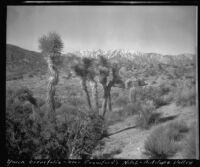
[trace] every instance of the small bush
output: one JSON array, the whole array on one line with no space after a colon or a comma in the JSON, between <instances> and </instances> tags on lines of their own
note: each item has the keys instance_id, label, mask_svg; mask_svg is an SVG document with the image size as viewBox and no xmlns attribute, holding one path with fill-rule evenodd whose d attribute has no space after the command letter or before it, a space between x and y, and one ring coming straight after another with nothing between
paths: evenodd
<instances>
[{"instance_id":1,"label":"small bush","mask_svg":"<svg viewBox=\"0 0 200 167\"><path fill-rule=\"evenodd\" d=\"M114 125L114 124L124 120L127 116L127 115L126 111L125 113L123 109L118 109L117 111L107 112L105 118L108 126L109 125Z\"/></svg>"},{"instance_id":2,"label":"small bush","mask_svg":"<svg viewBox=\"0 0 200 167\"><path fill-rule=\"evenodd\" d=\"M39 107L43 106L45 104L45 100L41 98L38 97L37 99L37 103Z\"/></svg>"},{"instance_id":3,"label":"small bush","mask_svg":"<svg viewBox=\"0 0 200 167\"><path fill-rule=\"evenodd\" d=\"M190 89L186 87L184 88L180 88L177 93L176 96L176 104L182 106L186 106L195 105L196 103L196 93L194 88L192 89Z\"/></svg>"},{"instance_id":4,"label":"small bush","mask_svg":"<svg viewBox=\"0 0 200 167\"><path fill-rule=\"evenodd\" d=\"M71 105L78 106L76 107L80 106L84 106L86 103L85 99L82 97L74 96L69 97L67 99L67 103Z\"/></svg>"},{"instance_id":5,"label":"small bush","mask_svg":"<svg viewBox=\"0 0 200 167\"><path fill-rule=\"evenodd\" d=\"M33 74L29 74L28 76L29 78L33 78L35 76Z\"/></svg>"},{"instance_id":6,"label":"small bush","mask_svg":"<svg viewBox=\"0 0 200 167\"><path fill-rule=\"evenodd\" d=\"M154 103L156 107L157 108L158 108L165 105L169 104L172 99L170 97L164 96L160 96L162 97L155 97L154 99Z\"/></svg>"},{"instance_id":7,"label":"small bush","mask_svg":"<svg viewBox=\"0 0 200 167\"><path fill-rule=\"evenodd\" d=\"M173 99L173 97L168 91L168 89L163 88L163 90L155 87L150 86L148 87L144 87L134 88L130 90L130 99L133 103L137 102L144 103L147 101L153 101L156 108L158 108L164 105L166 105L170 103Z\"/></svg>"},{"instance_id":8,"label":"small bush","mask_svg":"<svg viewBox=\"0 0 200 167\"><path fill-rule=\"evenodd\" d=\"M179 120L175 121L173 121L168 124L168 128L166 129L168 136L171 140L177 141L181 141L179 140L183 139L184 135L184 133L188 132L189 129L185 121Z\"/></svg>"},{"instance_id":9,"label":"small bush","mask_svg":"<svg viewBox=\"0 0 200 167\"><path fill-rule=\"evenodd\" d=\"M128 116L129 115L134 115L138 113L138 107L139 107L137 103L128 103L130 104L126 104L128 105L123 108L124 112L126 112Z\"/></svg>"},{"instance_id":10,"label":"small bush","mask_svg":"<svg viewBox=\"0 0 200 167\"><path fill-rule=\"evenodd\" d=\"M168 83L164 83L159 86L160 95L162 96L168 94L171 90L170 84Z\"/></svg>"},{"instance_id":11,"label":"small bush","mask_svg":"<svg viewBox=\"0 0 200 167\"><path fill-rule=\"evenodd\" d=\"M156 114L153 113L154 109L155 111L155 106L151 103L142 104L140 103L138 107L138 111L140 115L139 116L137 120L137 126L142 128L146 129L150 128L151 125L156 122Z\"/></svg>"},{"instance_id":12,"label":"small bush","mask_svg":"<svg viewBox=\"0 0 200 167\"><path fill-rule=\"evenodd\" d=\"M169 157L174 156L178 149L177 148L177 147L173 141L169 139L165 132L165 127L163 126L160 127L154 130L151 134L147 139L144 146L145 150L144 154L149 158L154 159L167 159Z\"/></svg>"},{"instance_id":13,"label":"small bush","mask_svg":"<svg viewBox=\"0 0 200 167\"><path fill-rule=\"evenodd\" d=\"M196 135L196 126L193 126L190 130L188 135L183 143L182 148L183 146L183 150L184 158L187 159L196 159L196 149L198 148L197 144L196 140L197 142Z\"/></svg>"},{"instance_id":14,"label":"small bush","mask_svg":"<svg viewBox=\"0 0 200 167\"><path fill-rule=\"evenodd\" d=\"M114 104L116 104L118 106L122 107L127 105L129 101L127 96L124 96L122 95L118 97L117 98L114 102Z\"/></svg>"},{"instance_id":15,"label":"small bush","mask_svg":"<svg viewBox=\"0 0 200 167\"><path fill-rule=\"evenodd\" d=\"M118 92L113 92L112 95L111 95L113 100L117 99L120 95L120 93Z\"/></svg>"},{"instance_id":16,"label":"small bush","mask_svg":"<svg viewBox=\"0 0 200 167\"><path fill-rule=\"evenodd\" d=\"M187 132L188 130L188 128L185 122L181 121L173 121L164 125L161 125L152 131L152 132L145 142L144 147L145 149L144 154L150 158L155 159L165 159L169 158L173 156L180 150L180 146L178 143L182 138L183 140L183 133Z\"/></svg>"}]
</instances>

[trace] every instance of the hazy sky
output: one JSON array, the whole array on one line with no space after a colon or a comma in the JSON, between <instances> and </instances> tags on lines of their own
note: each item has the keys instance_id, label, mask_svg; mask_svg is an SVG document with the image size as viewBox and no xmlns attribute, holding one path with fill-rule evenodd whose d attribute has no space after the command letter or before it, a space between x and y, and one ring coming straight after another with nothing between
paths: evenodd
<instances>
[{"instance_id":1,"label":"hazy sky","mask_svg":"<svg viewBox=\"0 0 200 167\"><path fill-rule=\"evenodd\" d=\"M12 44L31 50L38 51L38 39L44 34L46 34L51 31L55 31L62 37L64 44L64 48L63 53L76 50L99 49L126 49L144 52L154 52L166 54L193 53L195 52L196 40L196 12L197 8L194 6L8 6L7 11L7 43Z\"/></svg>"}]
</instances>

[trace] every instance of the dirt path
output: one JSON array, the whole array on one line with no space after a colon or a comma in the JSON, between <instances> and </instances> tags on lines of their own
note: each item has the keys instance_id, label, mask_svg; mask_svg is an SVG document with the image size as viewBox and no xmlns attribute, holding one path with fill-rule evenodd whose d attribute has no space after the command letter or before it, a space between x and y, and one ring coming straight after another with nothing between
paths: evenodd
<instances>
[{"instance_id":1,"label":"dirt path","mask_svg":"<svg viewBox=\"0 0 200 167\"><path fill-rule=\"evenodd\" d=\"M144 144L144 140L145 142L146 138L151 132L155 127L156 125L150 129L148 130L143 130L136 126L135 124L137 116L132 116L121 122L120 122L109 127L108 132L109 134L113 134L108 137L109 138L104 138L105 145L102 151L102 154L104 154L104 158L119 159L143 159L145 158L143 154L142 155ZM194 120L195 109L194 106L182 108L181 107L177 107L173 102L172 104L165 106L161 107L154 112L162 113L159 124L167 122L174 119Z\"/></svg>"}]
</instances>

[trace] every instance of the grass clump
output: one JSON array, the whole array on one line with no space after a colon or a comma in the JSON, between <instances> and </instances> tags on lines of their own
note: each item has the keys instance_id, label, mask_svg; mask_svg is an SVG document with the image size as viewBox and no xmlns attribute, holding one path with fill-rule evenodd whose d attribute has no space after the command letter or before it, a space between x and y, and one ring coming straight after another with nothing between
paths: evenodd
<instances>
[{"instance_id":1,"label":"grass clump","mask_svg":"<svg viewBox=\"0 0 200 167\"><path fill-rule=\"evenodd\" d=\"M196 159L197 152L196 152L198 147L197 144L196 128L196 125L193 125L190 129L188 136L186 137L182 144L183 150L183 154L185 159Z\"/></svg>"},{"instance_id":2,"label":"grass clump","mask_svg":"<svg viewBox=\"0 0 200 167\"><path fill-rule=\"evenodd\" d=\"M172 157L181 149L179 143L179 141L183 139L184 137L184 132L185 134L188 130L188 128L185 122L181 121L172 121L172 122L162 125L161 125L152 131L152 132L147 138L144 145L145 150L144 153L148 158L153 159L167 159Z\"/></svg>"},{"instance_id":3,"label":"grass clump","mask_svg":"<svg viewBox=\"0 0 200 167\"><path fill-rule=\"evenodd\" d=\"M181 88L177 91L176 98L176 104L179 106L188 106L195 105L196 103L196 95L195 88L191 88L191 89L187 87L183 88L185 89Z\"/></svg>"}]
</instances>

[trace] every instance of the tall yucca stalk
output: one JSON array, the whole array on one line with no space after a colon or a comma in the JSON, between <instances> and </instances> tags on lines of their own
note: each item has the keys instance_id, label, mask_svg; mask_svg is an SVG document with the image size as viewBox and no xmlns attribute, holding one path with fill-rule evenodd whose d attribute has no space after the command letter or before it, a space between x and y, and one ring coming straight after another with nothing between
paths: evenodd
<instances>
[{"instance_id":1,"label":"tall yucca stalk","mask_svg":"<svg viewBox=\"0 0 200 167\"><path fill-rule=\"evenodd\" d=\"M59 57L61 56L61 52L63 48L63 43L60 36L56 33L55 32L51 32L46 35L43 35L39 40L39 48L46 57L47 55L47 61L49 73L49 82L47 88L48 89L47 94L47 106L49 107L49 111L48 113L50 118L53 119L55 118L55 91L56 91L55 87L58 83L59 75L57 68L57 64L59 61Z\"/></svg>"}]
</instances>

